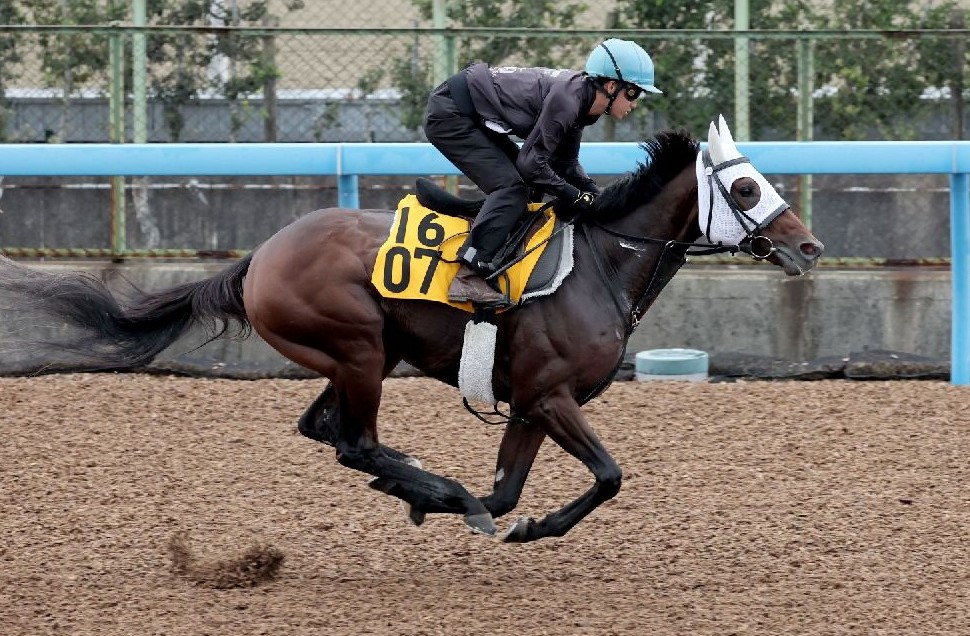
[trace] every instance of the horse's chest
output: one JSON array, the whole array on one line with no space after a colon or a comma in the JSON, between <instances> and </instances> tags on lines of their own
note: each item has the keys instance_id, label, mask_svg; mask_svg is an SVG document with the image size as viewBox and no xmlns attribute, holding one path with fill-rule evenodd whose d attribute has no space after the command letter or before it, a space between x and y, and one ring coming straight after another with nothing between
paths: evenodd
<instances>
[{"instance_id":1,"label":"horse's chest","mask_svg":"<svg viewBox=\"0 0 970 636\"><path fill-rule=\"evenodd\" d=\"M560 324L558 330L546 331L521 326L515 335L499 341L505 343L496 359L511 371L518 369L530 369L536 378L552 376L557 380L567 377L581 384L600 382L603 378L613 372L624 353L626 340L622 331L609 328L584 330Z\"/></svg>"}]
</instances>

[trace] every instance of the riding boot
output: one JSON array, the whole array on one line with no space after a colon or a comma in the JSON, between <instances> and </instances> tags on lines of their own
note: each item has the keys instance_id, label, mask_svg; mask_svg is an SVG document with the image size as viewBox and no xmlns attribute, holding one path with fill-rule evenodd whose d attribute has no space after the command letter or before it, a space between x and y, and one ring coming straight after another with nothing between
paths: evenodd
<instances>
[{"instance_id":1,"label":"riding boot","mask_svg":"<svg viewBox=\"0 0 970 636\"><path fill-rule=\"evenodd\" d=\"M492 306L509 304L506 296L492 288L479 273L467 264L463 263L448 289L448 300L454 302L471 302L475 304Z\"/></svg>"}]
</instances>

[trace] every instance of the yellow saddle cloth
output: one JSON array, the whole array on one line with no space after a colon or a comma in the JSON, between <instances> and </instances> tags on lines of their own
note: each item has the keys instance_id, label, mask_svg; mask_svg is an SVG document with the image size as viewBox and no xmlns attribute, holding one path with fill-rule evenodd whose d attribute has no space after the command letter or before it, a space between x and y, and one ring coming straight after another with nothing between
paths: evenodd
<instances>
[{"instance_id":1,"label":"yellow saddle cloth","mask_svg":"<svg viewBox=\"0 0 970 636\"><path fill-rule=\"evenodd\" d=\"M459 269L456 254L469 230L470 220L448 216L423 207L413 194L404 197L399 203L388 238L378 251L372 276L372 283L384 297L391 298L436 301L473 312L473 305L467 302L455 303L448 300L447 293L449 285ZM509 293L513 305L519 302L531 274L547 245L546 241L552 235L555 219L550 209L542 213L546 217L541 226L529 239L526 250L531 252L507 271L508 282L500 275L499 282L503 291ZM536 212L542 204L530 204L530 210Z\"/></svg>"}]
</instances>

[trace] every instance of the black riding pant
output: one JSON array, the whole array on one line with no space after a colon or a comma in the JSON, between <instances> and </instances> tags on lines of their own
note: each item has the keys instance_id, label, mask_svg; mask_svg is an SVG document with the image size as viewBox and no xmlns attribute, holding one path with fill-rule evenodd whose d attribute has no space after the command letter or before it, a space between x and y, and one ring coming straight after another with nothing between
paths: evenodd
<instances>
[{"instance_id":1,"label":"black riding pant","mask_svg":"<svg viewBox=\"0 0 970 636\"><path fill-rule=\"evenodd\" d=\"M484 192L487 197L471 228L470 233L458 254L461 259L474 264L492 265L493 258L506 241L511 230L525 211L529 196L529 188L514 167L519 148L507 135L491 131L484 127L475 115L463 113L468 108L459 108L447 84L442 84L430 97L427 108L424 130L429 141Z\"/></svg>"}]
</instances>

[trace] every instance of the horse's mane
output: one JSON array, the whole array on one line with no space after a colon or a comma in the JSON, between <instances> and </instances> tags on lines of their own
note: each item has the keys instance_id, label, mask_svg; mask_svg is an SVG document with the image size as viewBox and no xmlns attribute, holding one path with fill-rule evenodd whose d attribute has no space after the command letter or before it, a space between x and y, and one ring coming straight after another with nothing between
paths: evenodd
<instances>
[{"instance_id":1,"label":"horse's mane","mask_svg":"<svg viewBox=\"0 0 970 636\"><path fill-rule=\"evenodd\" d=\"M662 188L688 165L694 163L700 148L699 142L684 130L659 132L654 138L639 143L650 159L644 163L638 162L638 167L633 171L619 178L604 189L595 201L595 211L590 215L600 222L625 215L635 207L630 205L631 201L642 204L653 198Z\"/></svg>"}]
</instances>

